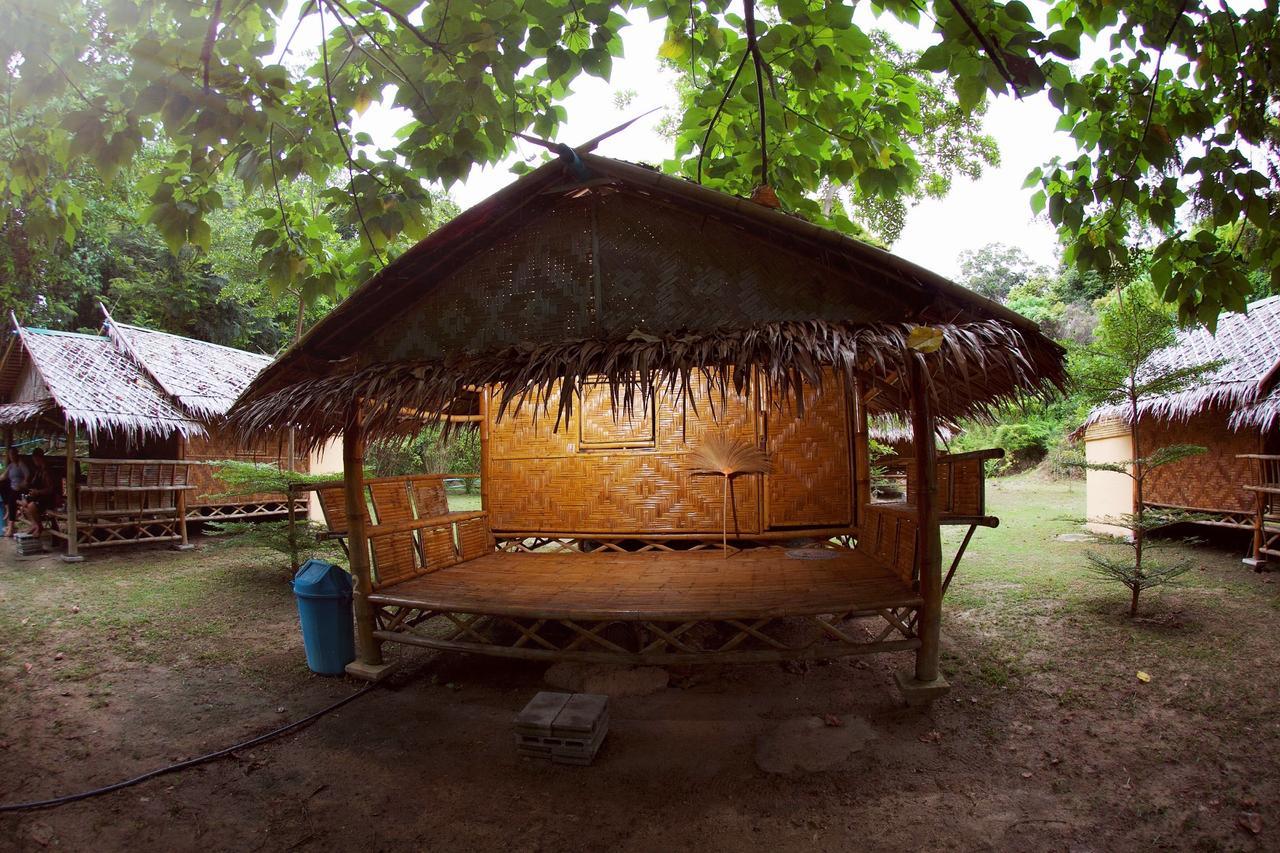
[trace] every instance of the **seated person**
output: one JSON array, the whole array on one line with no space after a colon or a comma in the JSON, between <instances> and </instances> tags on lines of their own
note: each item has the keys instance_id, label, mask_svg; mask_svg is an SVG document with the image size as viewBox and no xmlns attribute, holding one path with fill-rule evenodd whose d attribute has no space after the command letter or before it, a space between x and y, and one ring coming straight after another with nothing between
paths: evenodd
<instances>
[{"instance_id":1,"label":"seated person","mask_svg":"<svg viewBox=\"0 0 1280 853\"><path fill-rule=\"evenodd\" d=\"M15 532L18 510L18 501L20 496L26 489L30 473L29 468L21 459L16 447L9 447L7 451L7 463L0 477L0 497L3 501L6 525L5 536L12 537Z\"/></svg>"},{"instance_id":2,"label":"seated person","mask_svg":"<svg viewBox=\"0 0 1280 853\"><path fill-rule=\"evenodd\" d=\"M22 506L24 513L33 525L31 533L38 538L44 531L43 521L45 512L54 508L55 504L57 479L49 468L42 449L36 448L31 455L32 463L31 472Z\"/></svg>"}]
</instances>

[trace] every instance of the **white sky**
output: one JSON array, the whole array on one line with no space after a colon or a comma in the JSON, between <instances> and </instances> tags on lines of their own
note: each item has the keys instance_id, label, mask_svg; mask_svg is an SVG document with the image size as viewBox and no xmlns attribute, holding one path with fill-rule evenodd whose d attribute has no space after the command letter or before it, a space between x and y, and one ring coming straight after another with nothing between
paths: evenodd
<instances>
[{"instance_id":1,"label":"white sky","mask_svg":"<svg viewBox=\"0 0 1280 853\"><path fill-rule=\"evenodd\" d=\"M1057 240L1050 224L1032 217L1029 199L1034 190L1021 188L1027 173L1056 154L1071 155L1075 150L1068 135L1053 130L1058 115L1042 94L1022 102L1005 97L993 99L985 119L985 129L998 141L1002 166L986 170L978 181L956 178L951 193L942 200L927 200L910 210L905 229L892 248L895 253L952 278L958 274L960 253L995 241L1017 246L1041 264L1056 265ZM666 107L675 101L670 75L662 70L656 57L666 23L649 23L642 12L632 14L633 25L623 31L625 56L615 60L609 83L583 75L575 82L573 94L564 102L569 117L557 141L577 145L653 107ZM597 154L658 165L671 156L671 143L654 131L661 113L655 113L601 144ZM464 210L516 179L509 170L512 160L496 167L474 169L465 183L451 187L450 195ZM854 18L861 26L882 26L905 47L922 49L937 37L908 27L887 16L877 22L863 3ZM405 116L374 104L359 122L359 129L368 131L381 147L395 147L394 132ZM638 94L625 111L614 109L613 93L632 89ZM518 141L519 154L536 163L544 149ZM317 43L301 34L296 44Z\"/></svg>"}]
</instances>

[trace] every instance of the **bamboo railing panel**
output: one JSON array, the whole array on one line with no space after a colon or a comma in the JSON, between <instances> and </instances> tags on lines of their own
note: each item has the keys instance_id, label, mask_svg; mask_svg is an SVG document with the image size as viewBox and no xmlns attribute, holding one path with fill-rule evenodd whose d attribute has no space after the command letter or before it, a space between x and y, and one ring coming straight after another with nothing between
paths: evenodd
<instances>
[{"instance_id":1,"label":"bamboo railing panel","mask_svg":"<svg viewBox=\"0 0 1280 853\"><path fill-rule=\"evenodd\" d=\"M989 460L1003 457L1004 450L997 448L954 454L940 454L937 458L937 500L942 523L975 523L994 527L998 520L987 515L985 499L985 463ZM888 475L888 479L900 485L904 496L899 503L914 506L915 460L908 457L893 457L881 461Z\"/></svg>"}]
</instances>

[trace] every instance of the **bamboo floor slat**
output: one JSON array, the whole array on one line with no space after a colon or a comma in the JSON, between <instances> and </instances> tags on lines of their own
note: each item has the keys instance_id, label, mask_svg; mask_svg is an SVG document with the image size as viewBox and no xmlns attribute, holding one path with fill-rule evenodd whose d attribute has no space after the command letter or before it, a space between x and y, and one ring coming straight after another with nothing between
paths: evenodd
<instances>
[{"instance_id":1,"label":"bamboo floor slat","mask_svg":"<svg viewBox=\"0 0 1280 853\"><path fill-rule=\"evenodd\" d=\"M886 566L859 551L837 552L834 559L799 559L788 557L785 549L772 547L740 551L727 558L715 551L614 554L558 554L494 553L380 589L369 597L374 604L408 606L421 609L533 618L600 620L604 619L637 620L736 619L818 614L919 606L922 600Z\"/></svg>"}]
</instances>

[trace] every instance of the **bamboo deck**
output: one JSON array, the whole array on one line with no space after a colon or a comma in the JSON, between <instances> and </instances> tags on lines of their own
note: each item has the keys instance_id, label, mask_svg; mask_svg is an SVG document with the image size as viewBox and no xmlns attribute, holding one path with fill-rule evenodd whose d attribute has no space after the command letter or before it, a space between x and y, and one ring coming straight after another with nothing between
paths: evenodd
<instances>
[{"instance_id":1,"label":"bamboo deck","mask_svg":"<svg viewBox=\"0 0 1280 853\"><path fill-rule=\"evenodd\" d=\"M830 551L831 559L801 559L787 556L787 549L771 547L740 551L727 558L719 551L653 552L627 554L563 554L495 553L381 589L368 597L377 606L400 606L426 610L543 619L619 620L752 619L918 607L922 599L889 568L864 553L852 551Z\"/></svg>"}]
</instances>

